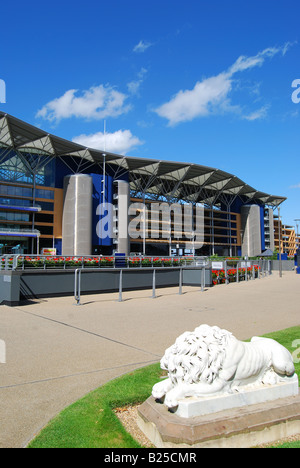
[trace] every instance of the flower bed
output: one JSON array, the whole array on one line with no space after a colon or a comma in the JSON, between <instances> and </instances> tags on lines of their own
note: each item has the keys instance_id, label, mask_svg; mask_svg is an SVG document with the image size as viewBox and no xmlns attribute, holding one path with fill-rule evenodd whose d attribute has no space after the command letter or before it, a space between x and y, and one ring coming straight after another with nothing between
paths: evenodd
<instances>
[{"instance_id":1,"label":"flower bed","mask_svg":"<svg viewBox=\"0 0 300 468\"><path fill-rule=\"evenodd\" d=\"M212 270L212 277L213 285L222 284L222 283L226 283L226 278L228 282L236 282L238 276L239 281L247 279L246 278L246 274L248 279L253 275L253 267L248 267L246 268L231 268L227 270L227 278L226 276L226 272L224 269L218 270ZM258 275L260 268L258 265L254 265L254 273L255 277L258 277Z\"/></svg>"},{"instance_id":2,"label":"flower bed","mask_svg":"<svg viewBox=\"0 0 300 468\"><path fill-rule=\"evenodd\" d=\"M115 257L100 257L102 256L94 257L78 257L40 256L19 256L17 262L17 267L20 269L52 269L56 268L60 269L81 268L113 268L115 265ZM186 259L166 258L162 258L158 257L154 258L148 257L130 257L123 259L127 268L142 267L164 267L179 266L182 264L186 264ZM13 256L8 261L8 266L12 268L13 262ZM2 257L2 268L5 268L5 261Z\"/></svg>"},{"instance_id":3,"label":"flower bed","mask_svg":"<svg viewBox=\"0 0 300 468\"><path fill-rule=\"evenodd\" d=\"M45 257L35 256L37 257L23 256L25 257L19 256L17 264L18 268L36 268L41 269L48 268L66 268L91 267L95 268L100 267L114 267L114 257L61 257L51 256ZM8 259L8 265L11 266L13 265L13 258ZM5 259L2 259L2 268L5 264Z\"/></svg>"},{"instance_id":4,"label":"flower bed","mask_svg":"<svg viewBox=\"0 0 300 468\"><path fill-rule=\"evenodd\" d=\"M135 257L131 258L128 258L127 263L128 267L160 267L175 266L173 267L180 266L183 262L184 264L184 260L181 261L181 260L173 258L163 258L157 257L153 258L149 257Z\"/></svg>"}]
</instances>

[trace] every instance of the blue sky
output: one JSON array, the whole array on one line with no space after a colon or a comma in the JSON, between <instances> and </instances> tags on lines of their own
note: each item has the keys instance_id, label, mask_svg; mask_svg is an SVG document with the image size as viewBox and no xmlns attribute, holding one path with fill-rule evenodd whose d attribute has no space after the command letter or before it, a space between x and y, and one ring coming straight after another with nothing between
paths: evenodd
<instances>
[{"instance_id":1,"label":"blue sky","mask_svg":"<svg viewBox=\"0 0 300 468\"><path fill-rule=\"evenodd\" d=\"M58 136L103 150L103 129L106 121L106 150L132 156L202 164L233 173L255 188L268 193L288 197L280 210L285 224L295 224L294 219L300 217L300 101L300 80L300 42L299 31L300 1L240 0L164 0L56 1L17 1L1 5L1 55L0 78L6 83L6 102L0 104L0 109Z\"/></svg>"}]
</instances>

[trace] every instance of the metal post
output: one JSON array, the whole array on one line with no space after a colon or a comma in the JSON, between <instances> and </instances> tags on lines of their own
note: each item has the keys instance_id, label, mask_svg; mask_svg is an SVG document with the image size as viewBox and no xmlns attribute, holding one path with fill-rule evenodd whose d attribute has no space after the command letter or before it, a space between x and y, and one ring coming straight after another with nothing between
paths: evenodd
<instances>
[{"instance_id":1,"label":"metal post","mask_svg":"<svg viewBox=\"0 0 300 468\"><path fill-rule=\"evenodd\" d=\"M122 269L120 269L119 282L119 297L118 302L122 302L122 273L123 275Z\"/></svg>"},{"instance_id":2,"label":"metal post","mask_svg":"<svg viewBox=\"0 0 300 468\"><path fill-rule=\"evenodd\" d=\"M82 304L80 302L81 284L81 269L76 269L75 272L75 277L74 292L75 300L77 301L76 305L78 306Z\"/></svg>"},{"instance_id":3,"label":"metal post","mask_svg":"<svg viewBox=\"0 0 300 468\"><path fill-rule=\"evenodd\" d=\"M152 297L153 299L156 298L155 288L156 286L156 271L157 270L153 269L153 273L152 288Z\"/></svg>"},{"instance_id":4,"label":"metal post","mask_svg":"<svg viewBox=\"0 0 300 468\"><path fill-rule=\"evenodd\" d=\"M238 261L236 268L236 282L239 283L239 263Z\"/></svg>"},{"instance_id":5,"label":"metal post","mask_svg":"<svg viewBox=\"0 0 300 468\"><path fill-rule=\"evenodd\" d=\"M255 267L253 263L252 268L252 280L256 279L255 278Z\"/></svg>"},{"instance_id":6,"label":"metal post","mask_svg":"<svg viewBox=\"0 0 300 468\"><path fill-rule=\"evenodd\" d=\"M143 196L143 254L144 258L146 254L146 215L145 198L145 193Z\"/></svg>"},{"instance_id":7,"label":"metal post","mask_svg":"<svg viewBox=\"0 0 300 468\"><path fill-rule=\"evenodd\" d=\"M180 268L179 273L179 295L183 294L182 293L182 268Z\"/></svg>"},{"instance_id":8,"label":"metal post","mask_svg":"<svg viewBox=\"0 0 300 468\"><path fill-rule=\"evenodd\" d=\"M20 255L17 255L13 257L13 264L12 269L15 270L16 270L18 266L18 262Z\"/></svg>"},{"instance_id":9,"label":"metal post","mask_svg":"<svg viewBox=\"0 0 300 468\"><path fill-rule=\"evenodd\" d=\"M201 285L201 289L202 293L204 291L205 279L205 267L202 267L202 272Z\"/></svg>"},{"instance_id":10,"label":"metal post","mask_svg":"<svg viewBox=\"0 0 300 468\"><path fill-rule=\"evenodd\" d=\"M278 207L278 221L279 239L279 276L282 277L282 264L281 247L281 224L280 211L280 207Z\"/></svg>"},{"instance_id":11,"label":"metal post","mask_svg":"<svg viewBox=\"0 0 300 468\"><path fill-rule=\"evenodd\" d=\"M227 271L227 260L225 260L224 264L225 262L225 284L228 284Z\"/></svg>"},{"instance_id":12,"label":"metal post","mask_svg":"<svg viewBox=\"0 0 300 468\"><path fill-rule=\"evenodd\" d=\"M33 177L33 188L32 192L33 198L33 205L31 206L35 207L36 205L36 175L34 172ZM35 212L33 212L32 215L32 232L34 231L35 227ZM34 254L34 238L32 235L31 244L31 254ZM39 253L40 252L37 252L37 256ZM37 249L39 248L37 244Z\"/></svg>"}]
</instances>

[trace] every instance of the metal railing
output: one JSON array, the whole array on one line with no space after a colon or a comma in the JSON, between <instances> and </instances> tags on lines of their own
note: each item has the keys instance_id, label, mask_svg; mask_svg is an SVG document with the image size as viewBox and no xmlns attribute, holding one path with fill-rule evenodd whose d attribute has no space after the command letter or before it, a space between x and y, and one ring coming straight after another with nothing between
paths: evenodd
<instances>
[{"instance_id":1,"label":"metal railing","mask_svg":"<svg viewBox=\"0 0 300 468\"><path fill-rule=\"evenodd\" d=\"M253 280L257 278L260 279L272 273L271 266L271 260L265 259L243 261L239 260L234 260L231 259L222 261L222 267L218 268L214 268L214 261L210 262L212 270L213 283L214 281L218 284L223 283L227 284L231 282L231 281L238 282L242 280L246 281Z\"/></svg>"},{"instance_id":2,"label":"metal railing","mask_svg":"<svg viewBox=\"0 0 300 468\"><path fill-rule=\"evenodd\" d=\"M95 272L99 272L99 269L84 269L78 268L75 270L74 287L74 297L76 301L77 306L81 305L81 278L83 273ZM133 271L131 270L121 268L118 269L119 273L119 282L118 295L118 302L122 302L123 298L123 275L133 273ZM178 285L179 289L178 294L181 295L182 293L183 279L183 270L189 267L175 266L177 267L168 267L173 270L179 271L179 280ZM152 271L152 285L150 285L149 283L149 290L151 286L152 286L152 298L155 299L156 297L156 289L157 285L156 280L156 268L146 268L146 270ZM198 266L197 268L201 269L201 283L199 286L202 293L205 288L205 270L207 265L203 264L202 266ZM136 271L142 270L145 272L145 268L140 268ZM112 272L112 269L104 269L108 272Z\"/></svg>"},{"instance_id":3,"label":"metal railing","mask_svg":"<svg viewBox=\"0 0 300 468\"><path fill-rule=\"evenodd\" d=\"M239 259L227 259L220 261L209 260L207 257L119 257L115 256L107 257L100 256L76 257L64 257L60 256L54 257L39 255L23 256L25 255L4 255L0 257L0 270L26 270L39 272L43 270L63 271L68 269L71 275L74 271L74 295L77 305L80 305L80 299L82 290L81 281L81 277L83 273L92 272L116 272L119 276L119 303L122 299L124 276L132 272L145 271L152 272L152 284L146 285L145 289L152 288L152 298L156 298L157 276L157 271L179 270L179 275L178 280L179 294L182 294L183 276L183 270L195 269L202 270L200 278L196 279L196 287L198 282L202 292L206 285L206 275L205 270L211 270L212 282L214 284L237 282L259 279L271 274L271 260L266 259L242 261Z\"/></svg>"},{"instance_id":4,"label":"metal railing","mask_svg":"<svg viewBox=\"0 0 300 468\"><path fill-rule=\"evenodd\" d=\"M74 269L79 268L83 269L87 268L89 269L94 268L98 269L105 268L139 268L144 267L158 268L183 266L187 267L192 266L200 266L207 262L206 257L149 257L139 257L91 256L55 256L37 255L7 254L0 256L0 270L15 270L40 269L44 270L51 269Z\"/></svg>"},{"instance_id":5,"label":"metal railing","mask_svg":"<svg viewBox=\"0 0 300 468\"><path fill-rule=\"evenodd\" d=\"M209 266L212 270L213 279L218 283L222 282L229 283L235 276L235 281L246 280L263 277L271 274L271 260L266 259L242 261L239 259L227 259L220 261L209 260L207 257L141 257L93 256L82 256L78 257L62 256L31 255L29 256L20 254L16 255L10 254L0 256L0 270L64 270L69 269L73 270L78 269L85 270L113 269L120 268L125 269L150 268L154 268L158 269L168 267L168 268Z\"/></svg>"},{"instance_id":6,"label":"metal railing","mask_svg":"<svg viewBox=\"0 0 300 468\"><path fill-rule=\"evenodd\" d=\"M252 261L244 262L237 262L233 267L231 259L228 261L224 260L224 269L218 270L222 273L218 276L224 284L229 284L233 278L237 283L242 280L247 281L261 278L271 274L271 261L269 260ZM178 294L182 295L183 277L183 270L187 269L191 266L201 270L201 277L199 286L202 293L204 291L206 282L205 273L205 269L211 269L214 262L208 261L202 258L201 261L196 261L197 265L179 266L169 266L169 269L175 270L179 270L179 290ZM74 297L76 301L76 305L81 305L81 277L82 273L93 272L99 272L99 269L88 269L78 268L75 270L74 289ZM123 274L130 274L127 268L116 268L119 272L119 291L118 302L122 302L123 292ZM152 271L152 299L156 298L156 274L157 268L145 267L146 268L138 267L137 270L148 270ZM105 269L105 271L111 271L111 269Z\"/></svg>"}]
</instances>

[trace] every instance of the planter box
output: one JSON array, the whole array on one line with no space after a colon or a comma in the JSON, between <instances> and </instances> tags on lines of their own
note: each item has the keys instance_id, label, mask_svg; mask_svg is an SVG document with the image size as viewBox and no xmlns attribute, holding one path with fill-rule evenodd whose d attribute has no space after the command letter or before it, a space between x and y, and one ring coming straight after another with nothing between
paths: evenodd
<instances>
[{"instance_id":1,"label":"planter box","mask_svg":"<svg viewBox=\"0 0 300 468\"><path fill-rule=\"evenodd\" d=\"M37 269L30 270L0 271L0 304L5 304L11 306L19 305L23 300L37 299L45 297L64 296L74 296L75 269L62 270L54 269L49 270ZM152 289L153 268L141 268L108 269L103 268L94 270L85 269L81 270L81 295L102 293L109 292L117 292L119 289L120 270L122 269L123 291L143 289ZM155 269L156 274L155 276L157 288L179 286L180 273L178 268L171 268L166 267ZM192 285L201 287L202 276L201 275L202 269L183 267L182 285ZM211 286L211 269L205 270L205 286Z\"/></svg>"}]
</instances>

